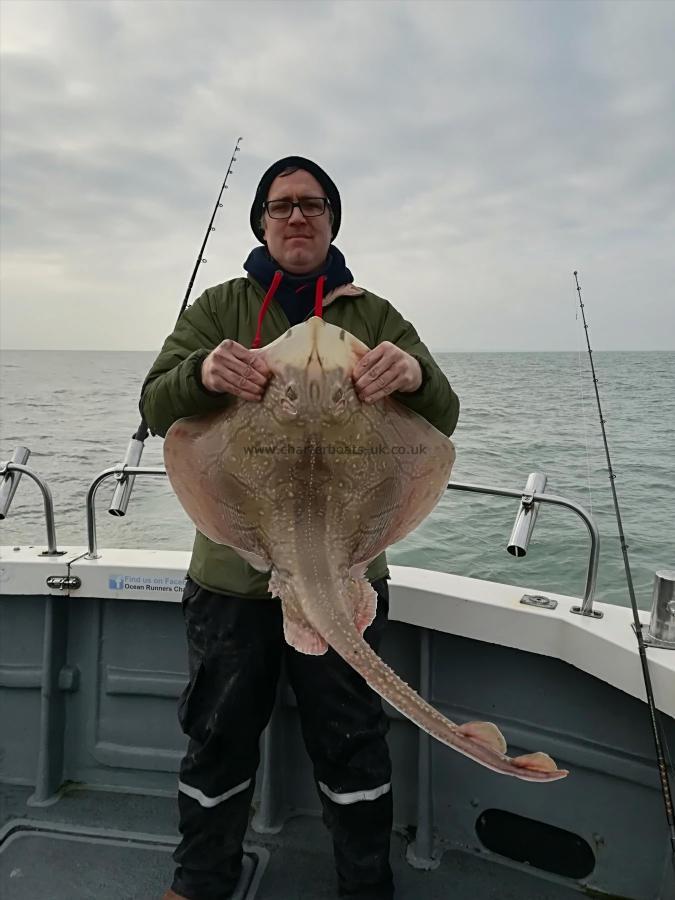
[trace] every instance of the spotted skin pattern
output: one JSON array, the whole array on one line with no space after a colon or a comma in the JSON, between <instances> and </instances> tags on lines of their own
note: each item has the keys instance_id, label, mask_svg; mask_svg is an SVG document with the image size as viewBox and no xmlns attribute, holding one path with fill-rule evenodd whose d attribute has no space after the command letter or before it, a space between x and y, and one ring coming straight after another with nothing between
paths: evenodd
<instances>
[{"instance_id":1,"label":"spotted skin pattern","mask_svg":"<svg viewBox=\"0 0 675 900\"><path fill-rule=\"evenodd\" d=\"M363 632L376 615L376 595L364 577L367 565L385 548L406 536L426 518L445 491L455 457L453 443L420 416L388 397L372 405L359 402L351 377L355 364L369 349L350 334L314 316L260 351L273 374L262 401L255 403L235 398L221 413L179 420L168 432L164 447L166 470L178 498L198 529L213 541L230 546L259 571L270 572L269 592L281 599L286 641L301 652L318 655L332 647L392 706L439 741L494 771L531 781L554 781L566 775L547 754L535 753L513 758L506 755L506 742L496 726L488 722L453 723L426 702L388 667L363 639Z\"/></svg>"}]
</instances>

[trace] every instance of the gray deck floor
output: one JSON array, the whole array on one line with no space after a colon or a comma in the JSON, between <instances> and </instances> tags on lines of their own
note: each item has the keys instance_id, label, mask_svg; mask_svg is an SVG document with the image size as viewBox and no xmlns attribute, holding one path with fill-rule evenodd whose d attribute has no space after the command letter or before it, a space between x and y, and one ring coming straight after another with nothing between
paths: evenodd
<instances>
[{"instance_id":1,"label":"gray deck floor","mask_svg":"<svg viewBox=\"0 0 675 900\"><path fill-rule=\"evenodd\" d=\"M17 820L33 824L40 830L30 833L28 823L0 844L0 897L4 900L159 900L174 871L171 852L177 840L175 800L89 790L68 792L54 806L39 808L25 806L30 789L0 786L0 829ZM395 834L392 853L398 900L578 900L580 893L563 884L547 884L527 873L492 860L449 850L437 870L426 872L415 870L405 862L405 840ZM250 831L246 840L253 850L260 848L262 877L255 890L241 896L258 900L333 900L336 896L331 848L327 832L315 817L299 816L290 820L278 835L260 835Z\"/></svg>"}]
</instances>

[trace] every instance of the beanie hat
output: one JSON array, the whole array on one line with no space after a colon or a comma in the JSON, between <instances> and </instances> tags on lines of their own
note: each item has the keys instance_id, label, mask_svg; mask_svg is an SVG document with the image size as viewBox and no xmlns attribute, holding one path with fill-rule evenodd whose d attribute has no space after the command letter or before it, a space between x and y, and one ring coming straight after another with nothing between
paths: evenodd
<instances>
[{"instance_id":1,"label":"beanie hat","mask_svg":"<svg viewBox=\"0 0 675 900\"><path fill-rule=\"evenodd\" d=\"M287 168L296 167L304 170L313 175L323 188L330 204L333 213L332 236L333 241L339 230L341 219L341 206L340 197L337 187L325 171L315 163L308 159L298 156L290 156L279 160L269 167L262 177L258 185L250 214L250 221L251 227L256 237L261 243L265 243L262 229L260 224L263 211L263 203L266 201L270 186L276 177Z\"/></svg>"}]
</instances>

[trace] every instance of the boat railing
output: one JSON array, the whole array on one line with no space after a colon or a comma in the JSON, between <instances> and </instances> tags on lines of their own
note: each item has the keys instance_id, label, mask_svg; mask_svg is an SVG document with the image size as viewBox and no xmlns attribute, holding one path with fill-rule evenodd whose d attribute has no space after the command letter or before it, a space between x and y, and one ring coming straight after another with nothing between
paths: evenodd
<instances>
[{"instance_id":1,"label":"boat railing","mask_svg":"<svg viewBox=\"0 0 675 900\"><path fill-rule=\"evenodd\" d=\"M479 485L460 482L450 482L446 488L450 490L459 490L520 499L519 518L524 513L533 513L530 523L526 526L527 534L522 547L514 555L524 555L536 514L536 504L543 502L565 507L576 513L584 522L588 529L591 541L590 554L582 605L572 607L573 613L600 618L602 613L593 609L593 598L597 580L600 541L597 526L586 510L578 504L563 497L531 490L529 486L545 484L545 477L539 473L533 473L528 480L525 491L521 491L485 485ZM137 475L161 476L166 474L165 469L161 467L145 467L118 465L102 471L92 482L87 495L87 518L88 552L85 558L94 559L99 558L97 547L95 501L96 492L103 481L114 476L120 482ZM526 595L522 602L526 604L545 607L551 602L540 595Z\"/></svg>"},{"instance_id":2,"label":"boat railing","mask_svg":"<svg viewBox=\"0 0 675 900\"><path fill-rule=\"evenodd\" d=\"M57 550L53 501L51 491L46 481L25 464L30 456L30 450L24 447L18 447L14 452L12 460L0 463L0 520L5 520L22 476L26 475L37 484L42 494L47 535L47 549L40 554L43 556L55 556L64 555L66 551Z\"/></svg>"},{"instance_id":3,"label":"boat railing","mask_svg":"<svg viewBox=\"0 0 675 900\"><path fill-rule=\"evenodd\" d=\"M120 484L128 483L127 479L131 480L138 476L166 476L166 471L164 467L153 467L131 466L123 464L107 468L97 475L90 484L86 498L86 508L88 551L83 558L90 559L100 558L97 546L95 499L98 489L103 482L114 476Z\"/></svg>"},{"instance_id":4,"label":"boat railing","mask_svg":"<svg viewBox=\"0 0 675 900\"><path fill-rule=\"evenodd\" d=\"M561 496L530 490L530 484L536 484L534 476L542 473L532 473L524 491L484 485L459 482L448 482L447 489L520 499L519 516L525 511L536 510L537 503L549 503L569 509L575 513L584 521L589 533L591 544L583 600L581 606L572 606L571 611L576 614L598 618L602 617L602 612L593 609L593 599L596 585L599 560L600 541L598 528L591 516L582 506ZM539 595L525 595L520 602L546 608L549 604L546 597ZM529 540L531 525L526 539ZM517 556L525 554L516 552ZM509 550L513 546L510 541Z\"/></svg>"},{"instance_id":5,"label":"boat railing","mask_svg":"<svg viewBox=\"0 0 675 900\"><path fill-rule=\"evenodd\" d=\"M525 555L536 517L537 504L548 503L569 509L582 519L588 530L591 543L582 605L571 607L573 613L600 619L602 613L593 609L593 600L597 579L600 541L597 526L588 512L574 501L536 489L545 486L546 478L542 473L532 473L524 490L509 489L496 486L450 481L446 489L520 499L518 514L508 549L515 556ZM24 464L30 454L26 448L17 448L12 460L0 464L0 519L5 518L22 474L26 474L36 482L43 493L48 547L43 555L61 555L56 546L53 505L50 489L46 483ZM165 467L147 467L119 464L102 470L93 480L88 488L86 500L87 546L86 559L98 559L95 500L98 489L103 482L114 477L121 486L137 476L166 477ZM555 608L555 602L542 595L525 595L520 602L542 608Z\"/></svg>"}]
</instances>

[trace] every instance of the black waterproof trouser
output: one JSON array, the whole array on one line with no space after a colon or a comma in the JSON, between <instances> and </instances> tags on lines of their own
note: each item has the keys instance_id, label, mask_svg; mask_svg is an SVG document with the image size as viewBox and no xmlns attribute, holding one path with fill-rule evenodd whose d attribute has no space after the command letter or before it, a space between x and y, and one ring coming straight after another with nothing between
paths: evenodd
<instances>
[{"instance_id":1,"label":"black waterproof trouser","mask_svg":"<svg viewBox=\"0 0 675 900\"><path fill-rule=\"evenodd\" d=\"M173 856L178 865L172 889L190 900L224 900L234 891L241 872L242 849L259 761L259 738L271 715L282 659L297 700L303 736L314 770L325 821L333 838L339 896L359 900L390 900L394 893L389 857L392 822L391 764L385 737L389 725L378 695L330 648L323 656L310 656L297 652L284 641L281 607L279 600L237 598L207 591L188 579L183 597L189 656L189 683L179 702L179 721L190 742L181 766L178 799L182 839ZM388 617L388 587L384 579L372 583L378 595L377 616L363 636L376 651Z\"/></svg>"}]
</instances>

